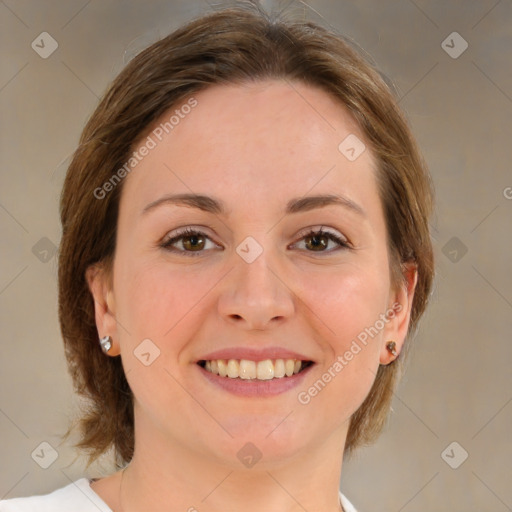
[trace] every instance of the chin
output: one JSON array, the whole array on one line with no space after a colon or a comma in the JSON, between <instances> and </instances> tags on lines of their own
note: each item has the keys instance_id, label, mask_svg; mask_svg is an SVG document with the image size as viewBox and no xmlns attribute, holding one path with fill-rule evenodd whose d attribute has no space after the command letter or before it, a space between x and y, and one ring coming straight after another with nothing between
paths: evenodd
<instances>
[{"instance_id":1,"label":"chin","mask_svg":"<svg viewBox=\"0 0 512 512\"><path fill-rule=\"evenodd\" d=\"M287 424L283 420L286 415L282 415L277 421L263 420L257 422L253 419L232 418L225 423L227 429L233 437L220 433L215 442L209 448L213 456L218 459L221 464L226 465L235 470L240 470L245 466L249 469L256 465L258 469L270 469L283 464L287 459L291 459L308 446L313 440L308 440L304 434L308 429L299 429L293 424ZM271 420L277 420L274 415Z\"/></svg>"}]
</instances>

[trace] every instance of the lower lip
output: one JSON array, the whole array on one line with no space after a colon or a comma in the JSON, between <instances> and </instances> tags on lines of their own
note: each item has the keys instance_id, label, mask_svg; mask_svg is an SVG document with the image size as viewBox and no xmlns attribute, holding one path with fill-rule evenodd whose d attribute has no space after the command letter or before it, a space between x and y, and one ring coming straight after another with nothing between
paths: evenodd
<instances>
[{"instance_id":1,"label":"lower lip","mask_svg":"<svg viewBox=\"0 0 512 512\"><path fill-rule=\"evenodd\" d=\"M289 377L275 378L267 380L249 379L222 377L206 370L202 367L196 364L197 368L201 371L205 378L215 385L233 394L241 396L253 396L264 397L278 395L294 388L301 384L308 372L313 368L314 364L312 364L300 372Z\"/></svg>"}]
</instances>

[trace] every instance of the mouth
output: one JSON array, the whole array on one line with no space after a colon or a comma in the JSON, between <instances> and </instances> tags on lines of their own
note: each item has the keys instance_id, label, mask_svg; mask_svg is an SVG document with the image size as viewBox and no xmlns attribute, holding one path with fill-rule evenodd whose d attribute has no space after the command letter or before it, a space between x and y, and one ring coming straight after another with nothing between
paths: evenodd
<instances>
[{"instance_id":1,"label":"mouth","mask_svg":"<svg viewBox=\"0 0 512 512\"><path fill-rule=\"evenodd\" d=\"M265 381L281 379L288 379L302 372L315 363L312 361L288 358L286 359L267 359L258 361L247 359L222 359L200 360L196 362L200 367L214 375L228 379L261 381Z\"/></svg>"}]
</instances>

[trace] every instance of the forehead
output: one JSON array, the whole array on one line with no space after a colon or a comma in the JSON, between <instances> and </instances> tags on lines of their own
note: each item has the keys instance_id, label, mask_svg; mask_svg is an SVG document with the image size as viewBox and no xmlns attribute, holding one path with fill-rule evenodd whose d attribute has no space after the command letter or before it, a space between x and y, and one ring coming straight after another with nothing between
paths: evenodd
<instances>
[{"instance_id":1,"label":"forehead","mask_svg":"<svg viewBox=\"0 0 512 512\"><path fill-rule=\"evenodd\" d=\"M130 196L130 204L142 207L165 193L192 193L209 194L221 197L228 193L233 200L254 204L268 203L274 200L286 201L287 197L305 195L309 192L320 193L346 192L357 195L365 191L376 193L373 157L367 148L355 161L350 161L340 150L340 144L350 136L362 142L364 137L356 122L344 106L324 91L301 83L273 80L239 85L216 85L199 92L166 112L151 128L138 145L139 149L150 140L152 147L127 177L122 196Z\"/></svg>"}]
</instances>

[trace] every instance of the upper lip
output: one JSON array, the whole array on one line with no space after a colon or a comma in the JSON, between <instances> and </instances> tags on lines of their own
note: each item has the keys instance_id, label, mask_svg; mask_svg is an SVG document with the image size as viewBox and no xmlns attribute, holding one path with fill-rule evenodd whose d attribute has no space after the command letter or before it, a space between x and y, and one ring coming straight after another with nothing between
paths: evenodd
<instances>
[{"instance_id":1,"label":"upper lip","mask_svg":"<svg viewBox=\"0 0 512 512\"><path fill-rule=\"evenodd\" d=\"M312 361L312 359L302 354L280 347L268 347L259 349L243 347L235 347L231 348L227 348L208 353L197 360L197 361L226 359L225 360L233 359L240 360L242 359L256 361L262 361L268 359L295 359L305 361Z\"/></svg>"}]
</instances>

